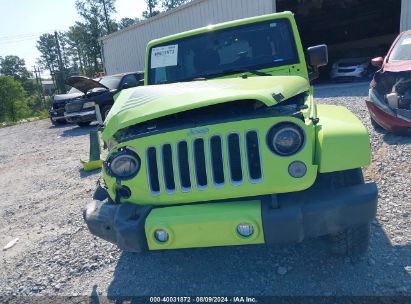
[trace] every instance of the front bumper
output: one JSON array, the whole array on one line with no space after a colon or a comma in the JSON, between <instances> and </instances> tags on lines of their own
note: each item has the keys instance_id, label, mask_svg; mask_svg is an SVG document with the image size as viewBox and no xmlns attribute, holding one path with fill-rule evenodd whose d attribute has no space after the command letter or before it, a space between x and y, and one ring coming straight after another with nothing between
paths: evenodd
<instances>
[{"instance_id":1,"label":"front bumper","mask_svg":"<svg viewBox=\"0 0 411 304\"><path fill-rule=\"evenodd\" d=\"M65 112L64 114L64 118L69 122L74 123L83 122L87 122L96 120L96 112L93 108L93 110L87 110L75 112Z\"/></svg>"},{"instance_id":2,"label":"front bumper","mask_svg":"<svg viewBox=\"0 0 411 304\"><path fill-rule=\"evenodd\" d=\"M351 67L349 68L344 68L332 69L330 74L330 78L333 79L339 79L360 78L366 76L366 70L362 69L359 69L355 67Z\"/></svg>"},{"instance_id":3,"label":"front bumper","mask_svg":"<svg viewBox=\"0 0 411 304\"><path fill-rule=\"evenodd\" d=\"M375 121L382 127L388 131L393 133L400 134L411 134L411 122L393 115L385 111L379 107L373 102L369 100L366 100L366 104L370 114L371 118Z\"/></svg>"},{"instance_id":4,"label":"front bumper","mask_svg":"<svg viewBox=\"0 0 411 304\"><path fill-rule=\"evenodd\" d=\"M49 116L51 120L56 121L63 120L65 119L64 114L64 109L58 110L60 109L51 109L49 112Z\"/></svg>"},{"instance_id":5,"label":"front bumper","mask_svg":"<svg viewBox=\"0 0 411 304\"><path fill-rule=\"evenodd\" d=\"M128 203L116 204L110 203L106 190L100 187L97 188L94 201L89 204L82 215L91 233L117 245L124 251L140 252L147 250L168 249L233 245L240 245L264 243L271 244L293 242L300 242L305 239L335 233L351 227L367 223L375 217L377 206L377 188L374 182L334 190L328 189L318 190L308 189L304 191L269 196L233 202L214 202L157 208ZM240 237L236 232L237 225L244 222L251 223L254 227L254 234L248 238ZM163 244L156 241L153 232L157 229L166 230L170 236L169 241Z\"/></svg>"}]
</instances>

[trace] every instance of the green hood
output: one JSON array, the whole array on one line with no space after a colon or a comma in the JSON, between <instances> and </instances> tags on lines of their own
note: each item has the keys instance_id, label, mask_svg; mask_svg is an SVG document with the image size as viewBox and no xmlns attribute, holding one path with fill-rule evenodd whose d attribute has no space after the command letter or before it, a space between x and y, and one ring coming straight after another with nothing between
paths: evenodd
<instances>
[{"instance_id":1,"label":"green hood","mask_svg":"<svg viewBox=\"0 0 411 304\"><path fill-rule=\"evenodd\" d=\"M258 100L269 106L275 105L278 102L273 98L273 94L282 94L285 100L309 90L309 83L305 78L298 76L266 76L262 77L232 78L199 81L138 87L133 89L123 90L118 97L105 122L105 129L102 136L106 140L110 138L120 129L143 122L175 113L222 103L240 100Z\"/></svg>"}]
</instances>

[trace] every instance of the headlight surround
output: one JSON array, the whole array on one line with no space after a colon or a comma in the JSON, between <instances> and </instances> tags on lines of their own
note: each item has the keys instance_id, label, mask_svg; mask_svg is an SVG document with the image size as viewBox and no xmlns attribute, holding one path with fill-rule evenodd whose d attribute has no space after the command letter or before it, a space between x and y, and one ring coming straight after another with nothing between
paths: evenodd
<instances>
[{"instance_id":1,"label":"headlight surround","mask_svg":"<svg viewBox=\"0 0 411 304\"><path fill-rule=\"evenodd\" d=\"M304 144L305 138L304 132L301 127L300 127L294 123L288 122L283 122L275 125L271 128L267 135L267 144L272 152L278 155L283 156L290 156L295 154L300 151Z\"/></svg>"},{"instance_id":2,"label":"headlight surround","mask_svg":"<svg viewBox=\"0 0 411 304\"><path fill-rule=\"evenodd\" d=\"M88 108L95 107L95 102L93 101L89 102L85 102L83 105L83 109Z\"/></svg>"},{"instance_id":3,"label":"headlight surround","mask_svg":"<svg viewBox=\"0 0 411 304\"><path fill-rule=\"evenodd\" d=\"M136 176L140 169L141 165L141 161L139 156L135 152L128 149L124 149L111 155L106 162L105 165L106 172L111 176L119 179L126 180L130 179Z\"/></svg>"}]
</instances>

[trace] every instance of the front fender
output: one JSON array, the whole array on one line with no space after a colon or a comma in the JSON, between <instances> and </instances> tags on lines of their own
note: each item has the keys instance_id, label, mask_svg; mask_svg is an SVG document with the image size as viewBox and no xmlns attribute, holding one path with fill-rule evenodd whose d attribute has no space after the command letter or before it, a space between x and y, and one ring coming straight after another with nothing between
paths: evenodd
<instances>
[{"instance_id":1,"label":"front fender","mask_svg":"<svg viewBox=\"0 0 411 304\"><path fill-rule=\"evenodd\" d=\"M366 128L357 117L346 108L341 106L325 105L317 105L317 114L320 122L316 125L316 146L314 160L319 167L319 172L323 173L339 171L367 166L371 163L371 150L369 134Z\"/></svg>"}]
</instances>

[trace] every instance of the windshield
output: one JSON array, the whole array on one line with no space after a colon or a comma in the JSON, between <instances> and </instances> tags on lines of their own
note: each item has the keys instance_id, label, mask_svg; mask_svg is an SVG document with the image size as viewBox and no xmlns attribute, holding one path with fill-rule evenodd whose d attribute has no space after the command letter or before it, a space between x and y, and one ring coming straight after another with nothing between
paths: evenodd
<instances>
[{"instance_id":1,"label":"windshield","mask_svg":"<svg viewBox=\"0 0 411 304\"><path fill-rule=\"evenodd\" d=\"M225 71L251 69L255 70L298 63L298 56L291 26L288 19L276 19L205 33L169 42L153 47L150 52L149 71L149 84L171 83L182 81L187 81L197 78L221 74Z\"/></svg>"},{"instance_id":2,"label":"windshield","mask_svg":"<svg viewBox=\"0 0 411 304\"><path fill-rule=\"evenodd\" d=\"M389 61L396 61L411 60L411 34L407 34L409 35L403 35L398 41L392 51L390 56Z\"/></svg>"},{"instance_id":3,"label":"windshield","mask_svg":"<svg viewBox=\"0 0 411 304\"><path fill-rule=\"evenodd\" d=\"M121 80L121 76L105 76L107 77L103 77L99 82L111 90L116 89L117 89Z\"/></svg>"}]
</instances>

